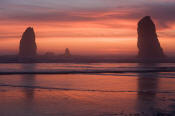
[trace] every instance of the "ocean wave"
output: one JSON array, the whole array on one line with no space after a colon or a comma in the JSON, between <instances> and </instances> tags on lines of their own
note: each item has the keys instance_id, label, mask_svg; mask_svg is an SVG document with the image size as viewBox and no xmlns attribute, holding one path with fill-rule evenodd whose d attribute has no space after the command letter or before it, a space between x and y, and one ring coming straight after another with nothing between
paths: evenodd
<instances>
[{"instance_id":1,"label":"ocean wave","mask_svg":"<svg viewBox=\"0 0 175 116\"><path fill-rule=\"evenodd\" d=\"M120 92L125 93L141 93L139 94L145 93L149 94L154 93L175 93L175 90L165 90L161 91L160 89L160 91L148 90L143 90L137 91L127 90L123 91L125 90L118 90L120 91L114 90L105 90L89 89L82 89L68 88L64 88L50 87L36 86L20 85L16 85L4 84L0 84L0 87L10 87L19 88L34 89L39 89L48 90L52 90L67 91L79 91L84 92L82 91L87 92L101 92L108 93L106 92L113 93L122 93Z\"/></svg>"},{"instance_id":2,"label":"ocean wave","mask_svg":"<svg viewBox=\"0 0 175 116\"><path fill-rule=\"evenodd\" d=\"M175 72L175 68L159 67L155 67L157 68L147 69L132 69L132 70L130 69L126 70L128 69L123 70L111 69L107 70L109 69L101 70L87 70L89 69L83 70L31 70L27 71L26 69L26 71L22 70L23 71L18 70L14 71L16 70L12 71L14 70L10 71L9 70L7 71L0 71L0 75L16 74L100 74L104 73L102 74L109 73L144 73L159 72Z\"/></svg>"}]
</instances>

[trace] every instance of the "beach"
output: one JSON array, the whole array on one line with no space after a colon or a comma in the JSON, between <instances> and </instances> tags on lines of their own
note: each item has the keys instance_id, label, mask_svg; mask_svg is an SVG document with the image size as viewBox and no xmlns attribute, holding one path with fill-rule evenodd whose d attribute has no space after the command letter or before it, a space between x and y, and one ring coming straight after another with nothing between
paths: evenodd
<instances>
[{"instance_id":1,"label":"beach","mask_svg":"<svg viewBox=\"0 0 175 116\"><path fill-rule=\"evenodd\" d=\"M107 73L71 74L37 74L37 72L41 72L45 70L46 64L35 64L35 69L31 68L31 64L20 64L13 66L11 63L11 68L9 68L8 64L2 64L4 68L3 72L16 72L20 70L20 66L26 72L31 72L36 71L36 74L20 74L0 75L0 116L34 116L32 115L40 116L128 116L132 115L143 116L156 116L160 115L167 116L171 116L175 115L175 84L175 72L157 72L115 73ZM109 67L124 70L130 70L128 69L136 70L138 65L139 64L128 64L124 63L124 64L59 64L47 64L47 68L52 65L53 67L50 71L56 70L60 71L60 67L65 70L87 70L94 70L109 69ZM152 69L163 67L173 67L174 64L160 64L156 67L152 65ZM65 69L62 67L66 67Z\"/></svg>"}]
</instances>

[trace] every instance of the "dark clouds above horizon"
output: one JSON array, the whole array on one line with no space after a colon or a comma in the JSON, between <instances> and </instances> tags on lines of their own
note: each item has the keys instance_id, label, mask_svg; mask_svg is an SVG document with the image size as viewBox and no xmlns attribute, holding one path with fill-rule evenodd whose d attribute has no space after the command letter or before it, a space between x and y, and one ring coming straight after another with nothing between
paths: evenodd
<instances>
[{"instance_id":1,"label":"dark clouds above horizon","mask_svg":"<svg viewBox=\"0 0 175 116\"><path fill-rule=\"evenodd\" d=\"M0 20L31 21L35 22L42 21L47 21L66 22L89 21L93 21L109 19L119 19L138 20L142 17L146 15L152 16L153 18L157 20L161 27L169 27L170 23L174 23L175 17L174 13L175 11L175 3L171 0L150 0L149 2L146 0L111 0L88 0L90 1L84 0L66 0L62 1L52 0L53 1L47 0L32 0L28 1L24 0L1 0L0 9L1 17L0 15Z\"/></svg>"}]
</instances>

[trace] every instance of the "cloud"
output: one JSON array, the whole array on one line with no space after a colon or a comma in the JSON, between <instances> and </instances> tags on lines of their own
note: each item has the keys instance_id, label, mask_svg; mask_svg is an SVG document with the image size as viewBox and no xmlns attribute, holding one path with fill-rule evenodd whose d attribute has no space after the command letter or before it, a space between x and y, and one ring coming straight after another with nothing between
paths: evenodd
<instances>
[{"instance_id":1,"label":"cloud","mask_svg":"<svg viewBox=\"0 0 175 116\"><path fill-rule=\"evenodd\" d=\"M175 2L169 2L167 3L147 3L134 5L122 6L114 8L108 8L104 7L103 9L99 8L95 9L85 9L87 10L78 9L63 11L46 7L37 6L33 5L20 5L12 6L9 9L13 10L13 12L9 11L8 10L1 15L0 19L3 20L8 20L25 21L29 21L38 22L38 21L42 22L47 21L65 22L69 22L90 21L96 21L113 19L134 20L138 20L142 17L146 15L152 16L155 20L157 20L160 26L165 28L170 26L169 23L174 22L175 18L174 11L175 13Z\"/></svg>"},{"instance_id":2,"label":"cloud","mask_svg":"<svg viewBox=\"0 0 175 116\"><path fill-rule=\"evenodd\" d=\"M114 29L117 31L116 29L124 30L128 31L128 30L136 33L137 22L144 16L148 15L151 16L156 23L157 25L158 31L162 31L165 29L170 29L174 26L173 24L175 20L175 15L172 14L175 12L175 2L156 2L156 1L151 3L147 2L143 2L144 0L138 4L134 4L124 5L123 4L113 5L113 7L93 8L84 9L78 8L63 10L58 8L58 9L40 5L39 6L35 4L35 5L24 4L20 5L14 4L8 4L7 8L3 7L2 11L3 11L0 16L0 24L5 22L5 21L10 25L13 23L20 25L32 25L36 26L41 25L47 25L51 29L53 25L54 26L62 28L72 28L76 27L81 28L86 28L88 27L94 30L96 30L95 28L99 28ZM97 31L96 32L97 34L86 35L80 34L76 34L72 33L72 36L75 36L80 35L89 37L92 36L103 36L105 37L110 36L111 31L109 31L109 34L98 34ZM116 0L110 0L112 5L112 3L118 3L114 1ZM120 35L114 34L113 37L117 36L117 37L122 35ZM62 35L65 36L67 35Z\"/></svg>"},{"instance_id":3,"label":"cloud","mask_svg":"<svg viewBox=\"0 0 175 116\"><path fill-rule=\"evenodd\" d=\"M173 3L166 3L162 4L164 3L150 4L142 5L141 7L143 8L139 10L141 11L135 11L132 13L126 16L126 18L138 18L139 15L141 17L147 15L152 16L156 21L157 19L157 22L161 28L166 28L171 27L171 23L174 23L175 19L175 15L173 15L175 11L175 2L171 2Z\"/></svg>"}]
</instances>

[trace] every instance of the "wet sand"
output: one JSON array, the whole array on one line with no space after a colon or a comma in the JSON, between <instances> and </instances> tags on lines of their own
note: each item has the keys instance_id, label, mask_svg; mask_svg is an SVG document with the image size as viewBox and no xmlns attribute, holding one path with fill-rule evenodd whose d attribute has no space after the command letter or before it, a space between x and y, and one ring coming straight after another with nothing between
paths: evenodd
<instances>
[{"instance_id":1,"label":"wet sand","mask_svg":"<svg viewBox=\"0 0 175 116\"><path fill-rule=\"evenodd\" d=\"M175 115L175 78L173 77L174 73L132 73L126 73L122 74L78 74L36 75L0 75L0 116L128 116L132 115L141 116L171 116Z\"/></svg>"}]
</instances>

